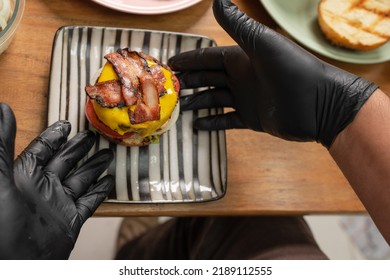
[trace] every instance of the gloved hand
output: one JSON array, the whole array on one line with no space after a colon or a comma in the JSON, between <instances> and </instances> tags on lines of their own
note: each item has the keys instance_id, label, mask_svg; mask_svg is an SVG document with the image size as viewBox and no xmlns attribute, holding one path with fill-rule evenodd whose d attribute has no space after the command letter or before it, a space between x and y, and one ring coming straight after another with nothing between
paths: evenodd
<instances>
[{"instance_id":1,"label":"gloved hand","mask_svg":"<svg viewBox=\"0 0 390 280\"><path fill-rule=\"evenodd\" d=\"M94 144L94 134L90 132L81 132L67 142L67 137L70 131L70 123L63 121L57 122L49 127L38 137L14 160L14 145L16 130L16 122L12 111L6 104L0 104L0 259L63 259L68 258L75 243L82 225L91 216L113 187L113 180L112 176L107 176L96 182L101 173L106 169L113 158L113 152L105 149L89 159L73 172L78 161L82 159Z\"/></svg>"},{"instance_id":2,"label":"gloved hand","mask_svg":"<svg viewBox=\"0 0 390 280\"><path fill-rule=\"evenodd\" d=\"M197 120L194 124L195 128L208 130L236 128L249 128L259 131L263 131L287 140L304 141L317 141L329 148L335 138L353 119L363 104L375 90L377 86L357 76L332 66L320 60L283 36L247 16L228 0L215 0L213 8L215 17L219 23L239 45L235 47L219 47L192 51L180 54L170 59L169 64L173 69L180 72L178 76L183 89L209 86L216 87L193 96L182 97L180 107L184 110L223 106L232 107L236 110L227 114Z\"/></svg>"}]
</instances>

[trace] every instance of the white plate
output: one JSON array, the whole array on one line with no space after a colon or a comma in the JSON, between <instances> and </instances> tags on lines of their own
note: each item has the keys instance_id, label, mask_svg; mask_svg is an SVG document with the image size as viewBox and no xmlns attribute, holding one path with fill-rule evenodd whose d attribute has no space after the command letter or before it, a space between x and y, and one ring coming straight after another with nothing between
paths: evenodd
<instances>
[{"instance_id":1,"label":"white plate","mask_svg":"<svg viewBox=\"0 0 390 280\"><path fill-rule=\"evenodd\" d=\"M107 171L116 177L116 187L109 197L108 202L139 203L190 202L214 200L224 196L226 188L226 170L227 166L225 133L221 131L206 132L193 130L192 123L197 116L215 114L217 110L205 110L181 112L177 123L160 138L160 143L150 145L146 147L127 147L110 143L102 137L97 137L98 141L91 153L104 148L110 148L115 152L116 158ZM105 62L104 55L120 48L128 47L133 50L148 53L165 63L169 57L181 52L202 47L214 46L215 42L210 38L187 34L141 30L97 27L79 26L68 26L58 30L54 39L52 55L49 94L48 117L48 125L60 119L68 119L72 125L71 137L79 131L91 128L84 114L86 98L85 85L89 84L94 74ZM195 90L183 90L180 94L191 94Z\"/></svg>"},{"instance_id":2,"label":"white plate","mask_svg":"<svg viewBox=\"0 0 390 280\"><path fill-rule=\"evenodd\" d=\"M361 64L367 64L383 62L390 60L390 42L374 50L366 52L353 51L341 48L331 45L322 33L317 21L317 12L318 0L291 0L287 1L283 0L260 0L265 8L278 24L298 42L304 46L324 56L337 60L345 62Z\"/></svg>"},{"instance_id":3,"label":"white plate","mask_svg":"<svg viewBox=\"0 0 390 280\"><path fill-rule=\"evenodd\" d=\"M173 12L187 8L198 3L202 0L92 0L92 1L109 8L125 12L137 14L161 14Z\"/></svg>"}]
</instances>

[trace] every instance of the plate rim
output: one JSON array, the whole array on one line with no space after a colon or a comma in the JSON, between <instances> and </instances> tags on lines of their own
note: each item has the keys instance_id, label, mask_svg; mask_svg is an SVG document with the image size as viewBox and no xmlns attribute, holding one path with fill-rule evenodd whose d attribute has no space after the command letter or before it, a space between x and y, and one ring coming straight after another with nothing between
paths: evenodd
<instances>
[{"instance_id":1,"label":"plate rim","mask_svg":"<svg viewBox=\"0 0 390 280\"><path fill-rule=\"evenodd\" d=\"M160 6L159 9L147 9L140 7L138 8L133 5L132 6L126 5L112 5L109 0L90 0L98 4L111 9L127 13L142 15L155 15L171 13L185 9L190 7L196 4L201 2L203 0L185 0L181 1L184 3L177 3L173 5L171 3L170 5ZM165 10L161 11L162 8L165 8Z\"/></svg>"},{"instance_id":2,"label":"plate rim","mask_svg":"<svg viewBox=\"0 0 390 280\"><path fill-rule=\"evenodd\" d=\"M191 33L172 31L163 30L151 29L136 28L122 27L109 26L89 25L65 25L58 27L55 33L52 44L54 45L57 34L61 32L63 29L70 28L90 28L103 29L124 30L128 31L145 32L159 33L166 34L179 35L189 37L195 37L207 39L211 41L216 45L217 45L217 43L215 39L206 35ZM52 55L53 53L53 48L51 54ZM51 65L52 61L50 61Z\"/></svg>"},{"instance_id":3,"label":"plate rim","mask_svg":"<svg viewBox=\"0 0 390 280\"><path fill-rule=\"evenodd\" d=\"M332 46L329 42L326 47L336 51L334 52L344 52L349 55L353 54L354 56L353 57L333 54L323 49L318 48L314 45L310 44L310 40L306 40L299 36L300 32L295 31L282 17L274 12L277 8L278 2L277 0L259 0L265 9L268 13L282 29L283 29L295 40L302 45L315 52L325 57L333 59L338 61L350 63L355 64L373 64L386 62L390 60L390 42L388 42L379 48L385 47L389 49L389 56L374 58L370 58L358 57L367 53L363 52L354 54L352 52L354 51L344 50L340 47ZM371 51L371 53L379 51L376 49ZM303 1L310 2L313 0L300 0ZM318 2L319 0L315 1ZM314 42L317 43L317 41Z\"/></svg>"}]
</instances>

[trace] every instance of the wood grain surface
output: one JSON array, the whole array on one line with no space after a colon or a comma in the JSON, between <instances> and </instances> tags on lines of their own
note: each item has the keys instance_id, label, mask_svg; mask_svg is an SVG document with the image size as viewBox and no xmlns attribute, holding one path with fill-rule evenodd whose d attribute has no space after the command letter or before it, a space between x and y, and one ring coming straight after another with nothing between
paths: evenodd
<instances>
[{"instance_id":1,"label":"wood grain surface","mask_svg":"<svg viewBox=\"0 0 390 280\"><path fill-rule=\"evenodd\" d=\"M226 195L219 200L205 203L175 204L125 204L105 203L99 207L95 215L100 216L140 216L159 215L178 216L211 215L280 215L322 213L348 213L365 212L364 208L325 148L318 144L289 142L267 135L247 130L232 130L227 132L228 168L228 182ZM236 44L216 22L212 14L211 1L206 0L182 11L169 14L153 16L134 15L108 9L88 0L28 0L26 5L24 18L8 50L0 56L0 101L8 103L14 110L17 120L16 155L47 126L47 102L52 44L55 33L61 26L72 25L106 26L183 32L209 36L215 39L219 46ZM384 92L390 93L390 62L367 65L348 64L323 58L332 64L379 84ZM265 11L259 1L251 0L236 0L235 3L252 17L280 31L276 24Z\"/></svg>"}]
</instances>

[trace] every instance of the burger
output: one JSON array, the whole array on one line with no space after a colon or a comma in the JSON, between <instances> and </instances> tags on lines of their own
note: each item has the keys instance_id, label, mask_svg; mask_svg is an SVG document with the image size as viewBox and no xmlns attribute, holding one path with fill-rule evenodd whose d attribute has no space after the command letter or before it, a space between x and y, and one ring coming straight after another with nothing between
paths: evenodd
<instances>
[{"instance_id":1,"label":"burger","mask_svg":"<svg viewBox=\"0 0 390 280\"><path fill-rule=\"evenodd\" d=\"M86 85L87 101L85 111L86 117L92 126L102 135L110 141L129 146L142 146L158 142L159 136L168 130L176 121L179 115L178 96L180 86L177 78L169 67L146 53L133 51L126 48L105 55L106 62L93 85Z\"/></svg>"}]
</instances>

